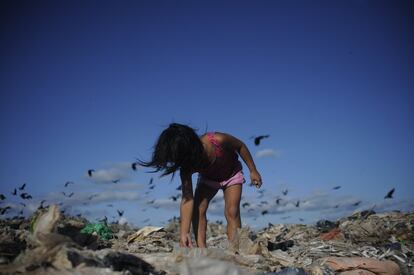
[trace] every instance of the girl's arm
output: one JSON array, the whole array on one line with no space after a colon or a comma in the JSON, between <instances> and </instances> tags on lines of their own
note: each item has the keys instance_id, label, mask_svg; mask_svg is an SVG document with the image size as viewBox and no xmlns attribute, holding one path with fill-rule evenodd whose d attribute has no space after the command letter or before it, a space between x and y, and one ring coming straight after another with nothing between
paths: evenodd
<instances>
[{"instance_id":1,"label":"girl's arm","mask_svg":"<svg viewBox=\"0 0 414 275\"><path fill-rule=\"evenodd\" d=\"M250 174L251 182L257 186L257 187L261 187L262 181L261 176L257 170L254 162L250 152L246 145L240 140L233 136L228 134L221 133L222 138L222 142L223 144L227 144L234 150L238 152L238 153L246 164L249 170Z\"/></svg>"},{"instance_id":2,"label":"girl's arm","mask_svg":"<svg viewBox=\"0 0 414 275\"><path fill-rule=\"evenodd\" d=\"M192 247L191 238L189 233L190 229L193 207L193 195L192 184L191 173L180 171L180 175L182 184L182 197L180 207L180 222L181 220L180 229L180 246Z\"/></svg>"}]
</instances>

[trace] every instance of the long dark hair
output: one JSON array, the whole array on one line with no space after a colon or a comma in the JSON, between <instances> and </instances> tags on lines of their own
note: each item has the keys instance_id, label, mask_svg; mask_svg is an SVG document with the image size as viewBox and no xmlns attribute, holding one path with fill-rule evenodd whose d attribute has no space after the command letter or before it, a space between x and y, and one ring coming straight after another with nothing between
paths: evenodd
<instances>
[{"instance_id":1,"label":"long dark hair","mask_svg":"<svg viewBox=\"0 0 414 275\"><path fill-rule=\"evenodd\" d=\"M199 137L194 129L186 125L175 123L171 123L160 135L154 146L154 149L151 160L147 162L143 161L139 161L139 164L145 167L151 167L155 168L155 172L163 171L162 176L172 174L174 177L175 172L179 169L190 172L202 167L205 159L204 148Z\"/></svg>"}]
</instances>

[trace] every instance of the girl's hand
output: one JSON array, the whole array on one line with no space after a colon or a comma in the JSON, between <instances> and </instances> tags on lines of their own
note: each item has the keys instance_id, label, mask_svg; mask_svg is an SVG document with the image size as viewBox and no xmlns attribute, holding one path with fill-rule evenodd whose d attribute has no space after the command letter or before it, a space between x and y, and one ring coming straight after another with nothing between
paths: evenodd
<instances>
[{"instance_id":1,"label":"girl's hand","mask_svg":"<svg viewBox=\"0 0 414 275\"><path fill-rule=\"evenodd\" d=\"M181 235L180 242L180 247L187 247L191 248L193 247L192 244L191 237L188 233L184 235Z\"/></svg>"},{"instance_id":2,"label":"girl's hand","mask_svg":"<svg viewBox=\"0 0 414 275\"><path fill-rule=\"evenodd\" d=\"M257 187L258 188L260 188L262 184L262 180L261 176L257 170L253 170L255 171L250 172L251 183Z\"/></svg>"}]
</instances>

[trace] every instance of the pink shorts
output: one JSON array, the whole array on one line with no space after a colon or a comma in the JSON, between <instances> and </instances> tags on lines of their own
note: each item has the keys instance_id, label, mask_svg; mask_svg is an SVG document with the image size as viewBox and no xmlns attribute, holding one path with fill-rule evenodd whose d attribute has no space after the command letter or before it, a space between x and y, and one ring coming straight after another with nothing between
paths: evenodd
<instances>
[{"instance_id":1,"label":"pink shorts","mask_svg":"<svg viewBox=\"0 0 414 275\"><path fill-rule=\"evenodd\" d=\"M240 184L241 185L246 182L245 181L244 175L241 169L239 172L238 172L230 178L226 180L220 182L208 179L201 176L199 176L197 185L198 184L204 184L212 188L217 190L220 189L224 189L229 186Z\"/></svg>"}]
</instances>

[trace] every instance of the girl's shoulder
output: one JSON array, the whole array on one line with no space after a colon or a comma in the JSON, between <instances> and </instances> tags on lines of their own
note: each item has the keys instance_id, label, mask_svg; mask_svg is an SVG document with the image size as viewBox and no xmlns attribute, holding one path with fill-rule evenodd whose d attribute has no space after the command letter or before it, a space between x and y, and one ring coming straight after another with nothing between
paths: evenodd
<instances>
[{"instance_id":1,"label":"girl's shoulder","mask_svg":"<svg viewBox=\"0 0 414 275\"><path fill-rule=\"evenodd\" d=\"M215 131L217 132L211 132L214 138L220 143L222 143L226 141L226 137L229 135L227 133L219 132Z\"/></svg>"},{"instance_id":2,"label":"girl's shoulder","mask_svg":"<svg viewBox=\"0 0 414 275\"><path fill-rule=\"evenodd\" d=\"M207 132L201 136L202 141L203 140L207 140L214 144L218 142L218 143L222 143L223 139L223 133L215 131L209 131L211 132Z\"/></svg>"},{"instance_id":3,"label":"girl's shoulder","mask_svg":"<svg viewBox=\"0 0 414 275\"><path fill-rule=\"evenodd\" d=\"M228 139L229 134L223 132L213 131L209 131L211 132L207 132L201 136L200 137L201 140L204 141L208 141L211 143L218 145L225 144ZM219 144L216 144L217 143Z\"/></svg>"},{"instance_id":4,"label":"girl's shoulder","mask_svg":"<svg viewBox=\"0 0 414 275\"><path fill-rule=\"evenodd\" d=\"M232 135L227 133L221 132L215 132L214 136L217 143L220 144L221 147L226 148L232 150L239 148L242 143L239 139Z\"/></svg>"}]
</instances>

